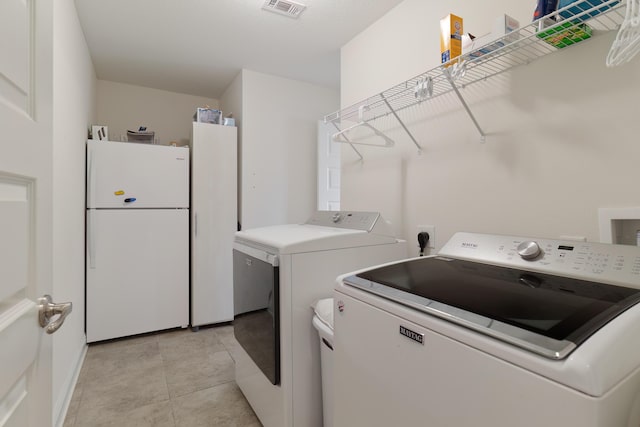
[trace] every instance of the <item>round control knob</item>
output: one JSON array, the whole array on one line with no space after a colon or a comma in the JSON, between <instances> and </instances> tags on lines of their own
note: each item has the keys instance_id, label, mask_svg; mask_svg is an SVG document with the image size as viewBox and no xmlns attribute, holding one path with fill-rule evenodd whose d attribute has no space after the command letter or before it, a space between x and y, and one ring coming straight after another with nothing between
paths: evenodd
<instances>
[{"instance_id":1,"label":"round control knob","mask_svg":"<svg viewBox=\"0 0 640 427\"><path fill-rule=\"evenodd\" d=\"M333 214L332 219L333 222L336 223L341 219L341 214L338 212Z\"/></svg>"},{"instance_id":2,"label":"round control knob","mask_svg":"<svg viewBox=\"0 0 640 427\"><path fill-rule=\"evenodd\" d=\"M533 241L524 241L518 245L517 250L518 254L525 260L530 260L534 259L540 255L541 249L537 243Z\"/></svg>"}]
</instances>

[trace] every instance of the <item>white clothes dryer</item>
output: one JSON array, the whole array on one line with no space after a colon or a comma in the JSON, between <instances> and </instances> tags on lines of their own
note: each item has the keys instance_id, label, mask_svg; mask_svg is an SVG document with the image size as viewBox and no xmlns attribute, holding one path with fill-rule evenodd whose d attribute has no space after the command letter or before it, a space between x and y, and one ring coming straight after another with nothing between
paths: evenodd
<instances>
[{"instance_id":1,"label":"white clothes dryer","mask_svg":"<svg viewBox=\"0 0 640 427\"><path fill-rule=\"evenodd\" d=\"M251 229L236 233L234 248L234 334L240 345L234 353L236 365L236 382L265 427L321 427L323 423L319 341L312 325L313 304L320 299L331 297L337 276L350 271L381 263L405 258L407 254L406 242L395 238L391 226L376 212L341 212L317 211L305 224L292 224Z\"/></svg>"}]
</instances>

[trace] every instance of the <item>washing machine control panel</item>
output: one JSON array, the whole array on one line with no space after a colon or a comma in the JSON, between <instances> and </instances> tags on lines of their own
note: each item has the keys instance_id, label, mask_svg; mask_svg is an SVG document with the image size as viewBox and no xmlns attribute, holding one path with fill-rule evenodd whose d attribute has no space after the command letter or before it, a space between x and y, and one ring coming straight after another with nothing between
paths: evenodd
<instances>
[{"instance_id":1,"label":"washing machine control panel","mask_svg":"<svg viewBox=\"0 0 640 427\"><path fill-rule=\"evenodd\" d=\"M508 267L578 278L587 280L640 288L640 247L635 246L606 244L590 242L582 242L470 233L456 233L437 255L476 261Z\"/></svg>"},{"instance_id":2,"label":"washing machine control panel","mask_svg":"<svg viewBox=\"0 0 640 427\"><path fill-rule=\"evenodd\" d=\"M517 252L522 259L528 260L532 260L536 258L540 255L541 251L540 246L534 241L524 241L519 244L517 248Z\"/></svg>"}]
</instances>

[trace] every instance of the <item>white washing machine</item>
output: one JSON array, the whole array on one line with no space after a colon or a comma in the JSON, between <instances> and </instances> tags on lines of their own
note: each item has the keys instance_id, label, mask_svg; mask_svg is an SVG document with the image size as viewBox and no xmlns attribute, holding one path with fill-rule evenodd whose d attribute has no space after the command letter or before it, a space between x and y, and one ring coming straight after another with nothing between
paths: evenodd
<instances>
[{"instance_id":1,"label":"white washing machine","mask_svg":"<svg viewBox=\"0 0 640 427\"><path fill-rule=\"evenodd\" d=\"M416 426L451 427L479 426L508 427L573 426L578 427L623 427L640 425L640 266L640 247L464 233L457 233L436 256L391 263L340 277L334 296L334 427Z\"/></svg>"},{"instance_id":2,"label":"white washing machine","mask_svg":"<svg viewBox=\"0 0 640 427\"><path fill-rule=\"evenodd\" d=\"M265 427L321 427L323 423L319 344L316 332L312 325L313 305L318 299L331 297L336 278L341 274L368 266L405 258L407 254L406 242L395 238L391 226L376 212L340 212L318 211L305 224L292 224L251 229L236 233L234 248L234 334L240 345L233 353L236 366L236 382Z\"/></svg>"}]
</instances>

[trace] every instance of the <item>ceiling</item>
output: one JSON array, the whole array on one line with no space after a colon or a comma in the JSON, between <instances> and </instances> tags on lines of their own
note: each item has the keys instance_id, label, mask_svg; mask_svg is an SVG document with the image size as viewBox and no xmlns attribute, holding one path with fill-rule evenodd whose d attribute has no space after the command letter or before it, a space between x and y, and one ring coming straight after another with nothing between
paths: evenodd
<instances>
[{"instance_id":1,"label":"ceiling","mask_svg":"<svg viewBox=\"0 0 640 427\"><path fill-rule=\"evenodd\" d=\"M340 59L339 48L403 0L300 0L307 8L298 19L263 10L264 0L75 0L77 9L98 79L118 82L218 99L242 68L339 89Z\"/></svg>"}]
</instances>

